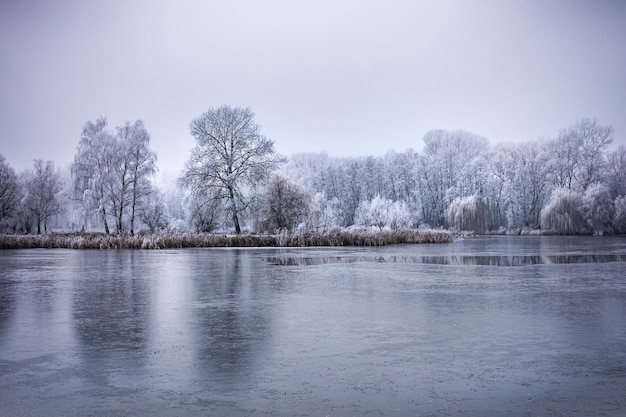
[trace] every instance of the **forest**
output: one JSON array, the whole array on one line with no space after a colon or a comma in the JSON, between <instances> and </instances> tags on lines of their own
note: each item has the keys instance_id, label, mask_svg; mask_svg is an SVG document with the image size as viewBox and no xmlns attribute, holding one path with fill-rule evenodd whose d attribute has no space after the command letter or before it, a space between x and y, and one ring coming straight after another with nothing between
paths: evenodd
<instances>
[{"instance_id":1,"label":"forest","mask_svg":"<svg viewBox=\"0 0 626 417\"><path fill-rule=\"evenodd\" d=\"M61 170L52 161L34 160L32 169L18 174L0 154L0 231L9 234L42 234L48 232L99 232L118 235L209 232L235 234L325 233L353 228L390 231L419 228L439 228L468 233L532 234L601 234L626 233L626 146L612 146L614 130L593 119L583 119L561 130L555 138L528 141L524 143L490 144L487 139L466 131L432 130L424 134L421 153L411 149L398 152L390 150L382 156L334 157L323 152L296 154L286 158L275 152L272 140L263 136L250 108L223 106L209 110L191 122L190 132L197 142L177 179L164 183L156 183L157 156L150 146L150 134L141 119L112 129L104 118L86 122L78 139L72 166Z\"/></svg>"}]
</instances>

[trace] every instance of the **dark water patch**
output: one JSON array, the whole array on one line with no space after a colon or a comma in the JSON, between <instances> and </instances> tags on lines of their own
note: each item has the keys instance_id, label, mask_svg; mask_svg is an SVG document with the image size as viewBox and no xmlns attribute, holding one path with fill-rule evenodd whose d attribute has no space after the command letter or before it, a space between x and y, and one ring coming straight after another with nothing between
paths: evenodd
<instances>
[{"instance_id":1,"label":"dark water patch","mask_svg":"<svg viewBox=\"0 0 626 417\"><path fill-rule=\"evenodd\" d=\"M267 262L272 265L283 266L306 266L330 264L375 263L383 263L400 264L404 263L415 264L454 265L501 266L505 267L550 264L585 264L619 262L626 262L626 255L616 254L570 254L568 255L464 255L440 256L365 256L361 255L353 256L326 256L310 257L298 256L266 257Z\"/></svg>"}]
</instances>

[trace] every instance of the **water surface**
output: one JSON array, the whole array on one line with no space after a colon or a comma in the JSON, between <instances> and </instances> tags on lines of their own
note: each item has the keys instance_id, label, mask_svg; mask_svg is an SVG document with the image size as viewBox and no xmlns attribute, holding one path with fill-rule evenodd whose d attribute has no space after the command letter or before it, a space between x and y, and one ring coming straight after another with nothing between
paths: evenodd
<instances>
[{"instance_id":1,"label":"water surface","mask_svg":"<svg viewBox=\"0 0 626 417\"><path fill-rule=\"evenodd\" d=\"M463 239L449 245L406 245L378 248L228 249L197 249L150 251L111 250L107 251L53 250L0 251L0 415L19 416L144 416L298 415L305 416L418 415L422 416L625 415L626 406L626 239L617 237L483 237Z\"/></svg>"}]
</instances>

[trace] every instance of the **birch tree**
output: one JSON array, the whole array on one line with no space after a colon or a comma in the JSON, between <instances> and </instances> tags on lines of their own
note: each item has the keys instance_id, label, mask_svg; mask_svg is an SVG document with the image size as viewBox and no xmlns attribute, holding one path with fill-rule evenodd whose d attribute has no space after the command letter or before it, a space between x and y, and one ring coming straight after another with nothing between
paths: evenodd
<instances>
[{"instance_id":1,"label":"birch tree","mask_svg":"<svg viewBox=\"0 0 626 417\"><path fill-rule=\"evenodd\" d=\"M101 219L106 233L110 233L109 218L113 217L116 233L124 233L125 219L129 219L130 233L134 235L134 226L138 204L151 193L150 177L156 172L156 155L149 147L150 137L142 121L128 122L117 128L115 133L109 131L106 118L101 117L94 122L89 121L84 125L72 168L74 199L82 201L85 209L85 223L90 211L96 211Z\"/></svg>"},{"instance_id":2,"label":"birch tree","mask_svg":"<svg viewBox=\"0 0 626 417\"><path fill-rule=\"evenodd\" d=\"M237 234L241 234L240 216L254 200L253 190L262 183L266 182L270 174L284 159L274 152L274 142L261 134L261 126L254 121L254 114L250 108L234 107L224 105L217 108L212 108L191 122L190 131L197 144L186 163L180 182L193 193L208 195L227 201L229 212Z\"/></svg>"},{"instance_id":3,"label":"birch tree","mask_svg":"<svg viewBox=\"0 0 626 417\"><path fill-rule=\"evenodd\" d=\"M115 139L107 129L107 119L102 117L93 122L89 120L83 127L80 139L74 159L74 163L72 168L73 190L74 199L82 202L84 209L83 229L86 225L90 212L95 211L101 219L106 234L110 232L107 213L108 189L107 185L111 182L111 150L114 146Z\"/></svg>"},{"instance_id":4,"label":"birch tree","mask_svg":"<svg viewBox=\"0 0 626 417\"><path fill-rule=\"evenodd\" d=\"M121 150L120 155L122 160L120 166L120 170L123 174L120 177L122 187L128 187L127 191L129 216L130 220L130 234L134 235L134 227L136 215L139 204L153 192L149 179L156 171L156 163L157 159L156 155L150 148L149 144L150 140L150 136L141 120L137 120L132 124L128 122L118 128L118 136L121 146ZM120 207L120 229L121 227L121 218L123 211Z\"/></svg>"}]
</instances>

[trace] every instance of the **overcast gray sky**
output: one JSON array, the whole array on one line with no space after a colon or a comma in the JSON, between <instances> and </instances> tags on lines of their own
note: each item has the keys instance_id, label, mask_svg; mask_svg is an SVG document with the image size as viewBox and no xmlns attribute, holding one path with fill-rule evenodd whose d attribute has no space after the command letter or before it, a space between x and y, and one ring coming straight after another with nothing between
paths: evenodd
<instances>
[{"instance_id":1,"label":"overcast gray sky","mask_svg":"<svg viewBox=\"0 0 626 417\"><path fill-rule=\"evenodd\" d=\"M432 128L464 129L488 138L491 143L549 138L584 116L614 127L616 143L626 143L626 1L541 0L322 1L131 1L0 0L0 151L17 171L31 167L33 158L50 159L62 166L72 161L84 122L106 115L112 127L141 117L150 133L161 171L173 172L181 169L194 143L188 132L190 121L208 109L223 104L252 107L265 135L274 140L278 152L285 154L326 151L335 156L381 155L390 150L421 149L423 135Z\"/></svg>"}]
</instances>

